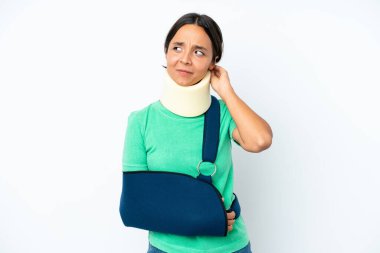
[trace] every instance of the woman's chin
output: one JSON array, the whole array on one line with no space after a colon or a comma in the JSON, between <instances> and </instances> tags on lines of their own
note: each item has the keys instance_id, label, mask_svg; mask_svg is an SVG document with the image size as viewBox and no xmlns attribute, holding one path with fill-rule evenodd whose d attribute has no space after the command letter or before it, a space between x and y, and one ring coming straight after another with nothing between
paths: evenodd
<instances>
[{"instance_id":1,"label":"woman's chin","mask_svg":"<svg viewBox=\"0 0 380 253\"><path fill-rule=\"evenodd\" d=\"M174 80L178 85L183 86L190 86L194 85L193 80L181 78L176 79L178 80Z\"/></svg>"}]
</instances>

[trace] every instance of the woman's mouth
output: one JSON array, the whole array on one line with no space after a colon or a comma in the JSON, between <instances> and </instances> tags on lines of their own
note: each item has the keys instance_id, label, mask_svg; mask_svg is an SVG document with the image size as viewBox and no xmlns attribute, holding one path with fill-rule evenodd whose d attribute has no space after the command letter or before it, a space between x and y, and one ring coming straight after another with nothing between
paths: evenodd
<instances>
[{"instance_id":1,"label":"woman's mouth","mask_svg":"<svg viewBox=\"0 0 380 253\"><path fill-rule=\"evenodd\" d=\"M175 70L182 76L188 76L194 73L191 72L186 70L179 69Z\"/></svg>"}]
</instances>

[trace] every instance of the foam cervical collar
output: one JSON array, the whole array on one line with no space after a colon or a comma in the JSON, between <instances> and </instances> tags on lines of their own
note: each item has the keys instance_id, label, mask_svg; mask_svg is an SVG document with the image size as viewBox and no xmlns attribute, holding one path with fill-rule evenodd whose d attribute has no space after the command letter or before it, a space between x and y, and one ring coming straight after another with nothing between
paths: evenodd
<instances>
[{"instance_id":1,"label":"foam cervical collar","mask_svg":"<svg viewBox=\"0 0 380 253\"><path fill-rule=\"evenodd\" d=\"M186 117L193 117L198 116L206 112L211 105L210 84L210 80L211 74L209 70L205 77L199 82L193 85L189 86L182 86L176 83L170 76L165 69L164 78L164 82L163 93L160 100L163 106L172 112L178 115Z\"/></svg>"}]
</instances>

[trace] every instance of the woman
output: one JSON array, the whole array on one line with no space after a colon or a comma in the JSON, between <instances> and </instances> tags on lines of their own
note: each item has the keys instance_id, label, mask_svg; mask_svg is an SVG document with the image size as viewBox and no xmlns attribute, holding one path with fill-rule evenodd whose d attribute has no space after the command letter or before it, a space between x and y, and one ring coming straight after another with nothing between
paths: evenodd
<instances>
[{"instance_id":1,"label":"woman","mask_svg":"<svg viewBox=\"0 0 380 253\"><path fill-rule=\"evenodd\" d=\"M216 65L221 59L223 48L223 41L220 28L209 16L190 13L179 18L169 31L164 46L167 63L164 82L164 90L160 100L155 102L140 110L132 112L129 116L123 155L123 171L149 170L178 172L188 174L194 177L198 176L197 165L201 158L204 114L210 106L210 85L220 97L220 135L218 152L215 164L218 169L212 177L212 182L221 194L227 211L233 200L233 167L231 153L231 139L248 152L259 152L266 149L271 145L272 133L270 126L240 99L232 87L226 70ZM249 238L242 215L235 219L235 213L230 211L227 215L228 223L228 233L226 237L208 236L185 236L149 231L149 247L148 252L184 252L188 253L195 252L221 253L232 252L251 252ZM213 170L206 166L202 168L202 173L206 174Z\"/></svg>"}]
</instances>

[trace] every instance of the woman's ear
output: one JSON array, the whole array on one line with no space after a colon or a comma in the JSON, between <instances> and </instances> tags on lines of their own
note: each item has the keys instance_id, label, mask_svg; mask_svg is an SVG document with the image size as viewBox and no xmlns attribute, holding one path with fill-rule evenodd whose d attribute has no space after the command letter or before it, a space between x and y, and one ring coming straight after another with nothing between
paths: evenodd
<instances>
[{"instance_id":1,"label":"woman's ear","mask_svg":"<svg viewBox=\"0 0 380 253\"><path fill-rule=\"evenodd\" d=\"M217 61L219 57L217 55L214 60L212 62L209 67L209 70L212 71L215 67Z\"/></svg>"}]
</instances>

